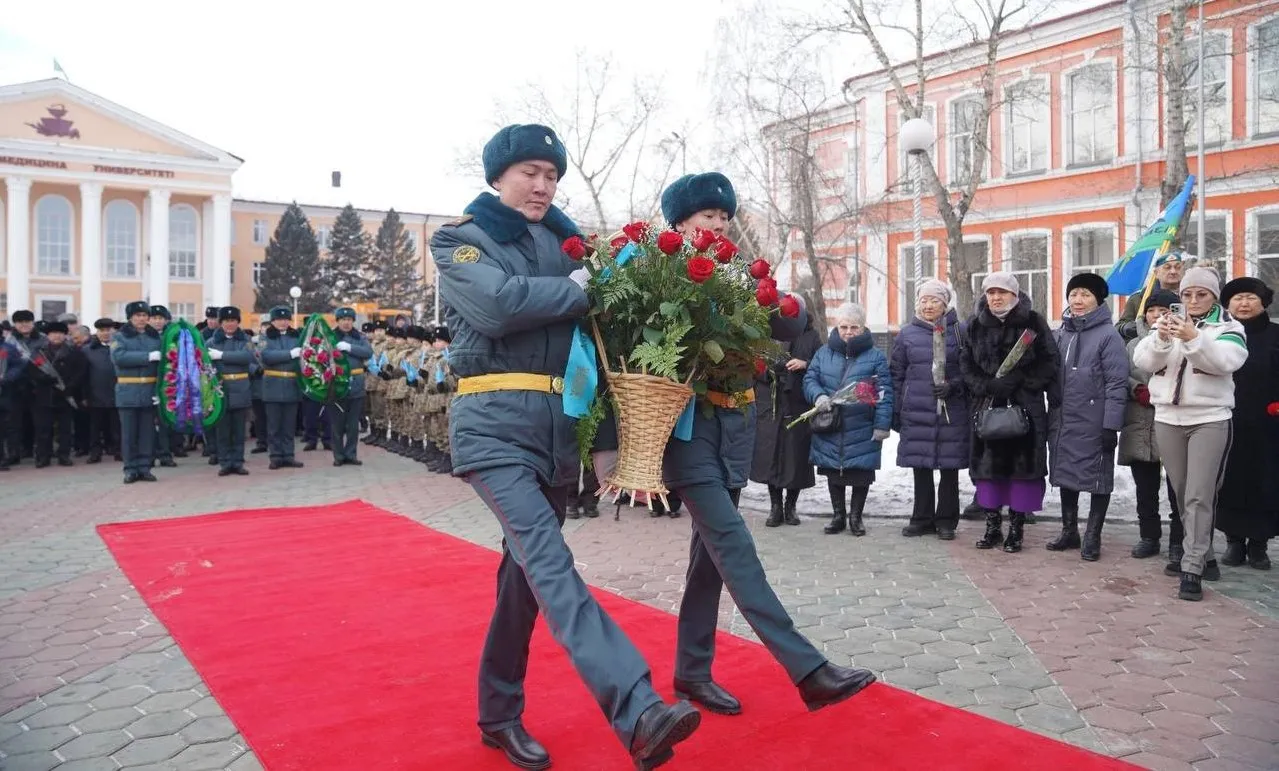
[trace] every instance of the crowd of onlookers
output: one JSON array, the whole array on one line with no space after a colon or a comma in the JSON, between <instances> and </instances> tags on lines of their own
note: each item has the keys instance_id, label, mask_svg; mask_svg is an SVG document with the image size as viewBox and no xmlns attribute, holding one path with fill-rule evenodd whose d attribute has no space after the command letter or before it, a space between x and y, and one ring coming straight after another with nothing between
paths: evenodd
<instances>
[{"instance_id":1,"label":"crowd of onlookers","mask_svg":"<svg viewBox=\"0 0 1279 771\"><path fill-rule=\"evenodd\" d=\"M973 315L961 321L949 286L937 280L923 281L916 290L914 318L899 331L886 354L876 346L862 307L850 303L838 309L825 342L813 324L756 383L758 431L752 479L770 487L770 526L800 523L795 513L799 491L815 486L814 470L827 479L833 515L824 532L865 534L862 516L889 431L899 432L896 465L914 470L914 510L902 534L953 539L961 511L959 472L966 469L977 491L971 506L986 523L976 548L1018 552L1027 520L1043 509L1048 486L1059 489L1062 532L1046 545L1052 552L1079 549L1084 560L1099 560L1117 464L1128 467L1134 481L1140 536L1131 556L1146 559L1162 553L1161 488L1166 486L1169 512L1166 573L1180 578L1179 597L1199 600L1202 581L1220 578L1220 564L1269 570L1268 541L1279 532L1279 326L1267 314L1275 292L1258 278L1240 277L1223 285L1216 271L1205 267L1186 267L1181 253L1171 252L1158 260L1151 288L1128 298L1116 324L1105 279L1094 273L1074 274L1066 287L1066 308L1058 325L1035 309L1011 272L987 275ZM1214 554L1214 528L1226 537L1220 562ZM818 415L789 429L788 424L814 406Z\"/></svg>"}]
</instances>

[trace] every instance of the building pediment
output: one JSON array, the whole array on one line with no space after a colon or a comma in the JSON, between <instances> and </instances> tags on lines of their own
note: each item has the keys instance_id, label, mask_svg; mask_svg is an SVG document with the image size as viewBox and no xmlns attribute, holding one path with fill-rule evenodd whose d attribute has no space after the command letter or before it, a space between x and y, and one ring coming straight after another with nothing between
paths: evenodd
<instances>
[{"instance_id":1,"label":"building pediment","mask_svg":"<svg viewBox=\"0 0 1279 771\"><path fill-rule=\"evenodd\" d=\"M201 165L219 166L232 170L242 162L233 155L181 133L60 79L42 81L0 87L0 145L13 149L28 149L42 154L52 152L83 156L181 159Z\"/></svg>"}]
</instances>

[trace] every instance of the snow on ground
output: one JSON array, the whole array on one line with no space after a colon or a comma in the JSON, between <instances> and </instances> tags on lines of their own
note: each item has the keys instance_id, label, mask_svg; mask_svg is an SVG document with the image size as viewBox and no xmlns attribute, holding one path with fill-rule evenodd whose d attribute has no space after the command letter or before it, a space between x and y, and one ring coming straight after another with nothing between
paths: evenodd
<instances>
[{"instance_id":1,"label":"snow on ground","mask_svg":"<svg viewBox=\"0 0 1279 771\"><path fill-rule=\"evenodd\" d=\"M865 514L871 517L892 517L909 518L913 507L913 473L911 469L896 467L897 448L899 436L895 431L884 443L881 468L877 473L876 482L871 487ZM1128 467L1117 466L1115 472L1115 486L1107 521L1136 521L1135 492ZM817 516L830 516L830 505L825 478L818 475L817 486L801 493L798 506L799 513ZM767 486L751 482L743 492L741 505L749 510L766 511L770 507ZM1045 501L1045 515L1060 516L1060 501L1057 489L1049 486ZM966 506L971 501L974 489L966 471L960 471L961 506ZM1161 493L1161 514L1167 519L1167 498ZM1088 495L1081 497L1081 516L1087 515Z\"/></svg>"}]
</instances>

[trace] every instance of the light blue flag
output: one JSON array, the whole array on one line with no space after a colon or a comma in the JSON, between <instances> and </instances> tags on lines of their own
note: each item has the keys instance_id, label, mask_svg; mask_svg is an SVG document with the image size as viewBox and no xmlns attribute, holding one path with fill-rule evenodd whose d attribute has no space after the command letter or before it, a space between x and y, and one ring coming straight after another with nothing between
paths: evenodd
<instances>
[{"instance_id":1,"label":"light blue flag","mask_svg":"<svg viewBox=\"0 0 1279 771\"><path fill-rule=\"evenodd\" d=\"M1185 184L1179 194L1170 201L1159 217L1127 251L1114 266L1106 277L1110 292L1117 295L1129 295L1144 289L1155 260L1169 251L1180 227L1181 222L1188 208L1196 179L1193 175L1187 177Z\"/></svg>"}]
</instances>

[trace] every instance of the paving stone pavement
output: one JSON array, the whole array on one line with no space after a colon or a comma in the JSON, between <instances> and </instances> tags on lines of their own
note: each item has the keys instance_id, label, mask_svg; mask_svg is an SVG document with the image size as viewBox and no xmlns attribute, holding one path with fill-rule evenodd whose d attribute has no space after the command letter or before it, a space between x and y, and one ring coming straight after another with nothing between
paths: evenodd
<instances>
[{"instance_id":1,"label":"paving stone pavement","mask_svg":"<svg viewBox=\"0 0 1279 771\"><path fill-rule=\"evenodd\" d=\"M1150 768L1238 771L1279 768L1279 576L1248 569L1228 569L1199 605L1175 600L1175 581L1162 575L1162 561L1127 558L1135 528L1108 527L1102 562L1090 563L1042 549L1055 527L1048 522L1029 527L1025 551L1017 555L974 550L977 524L964 524L956 542L901 538L899 522L871 519L867 538L822 535L819 522L806 518L802 527L765 528L760 512L745 511L772 583L800 629L835 661L869 667L890 685ZM269 473L261 456L251 456L252 477L220 480L200 458L181 459L179 469L160 469L160 484L122 487L116 466L36 470L28 465L2 475L7 509L0 517L0 769L254 769L262 767L196 672L118 569L93 528L104 522L174 517L230 509L330 503L359 498L486 547L499 547L497 523L463 482L428 474L422 466L365 446L365 466L333 470L322 453L303 454L307 469ZM623 508L623 518L570 521L564 532L587 581L670 612L678 611L691 522ZM720 627L750 639L755 636L726 595L721 607Z\"/></svg>"}]
</instances>

